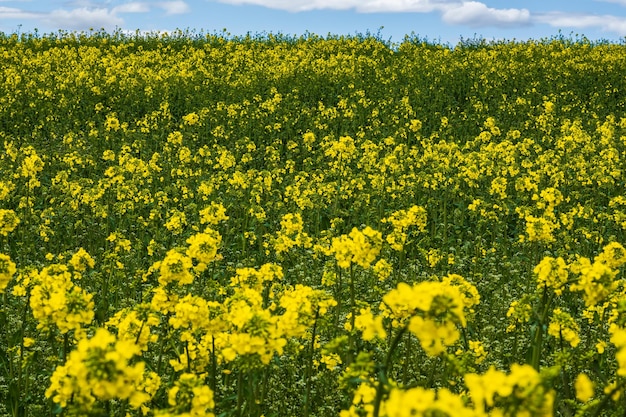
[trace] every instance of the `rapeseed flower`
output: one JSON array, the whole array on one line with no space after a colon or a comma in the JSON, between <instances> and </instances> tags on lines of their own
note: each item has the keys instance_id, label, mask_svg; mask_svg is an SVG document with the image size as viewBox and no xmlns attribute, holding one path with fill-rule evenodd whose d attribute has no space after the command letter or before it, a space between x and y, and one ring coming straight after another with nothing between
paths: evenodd
<instances>
[{"instance_id":1,"label":"rapeseed flower","mask_svg":"<svg viewBox=\"0 0 626 417\"><path fill-rule=\"evenodd\" d=\"M559 308L553 310L552 318L548 327L548 334L556 338L561 339L569 343L572 347L576 347L580 343L579 330L579 326L569 313L563 311Z\"/></svg>"},{"instance_id":2,"label":"rapeseed flower","mask_svg":"<svg viewBox=\"0 0 626 417\"><path fill-rule=\"evenodd\" d=\"M6 236L15 229L20 222L20 220L13 210L0 209L0 235Z\"/></svg>"},{"instance_id":3,"label":"rapeseed flower","mask_svg":"<svg viewBox=\"0 0 626 417\"><path fill-rule=\"evenodd\" d=\"M162 261L158 262L156 268L159 272L159 276L158 280L160 284L164 286L172 282L175 282L180 285L189 284L193 282L194 278L193 274L191 273L192 261L190 257L174 249L167 252L166 256Z\"/></svg>"},{"instance_id":4,"label":"rapeseed flower","mask_svg":"<svg viewBox=\"0 0 626 417\"><path fill-rule=\"evenodd\" d=\"M362 331L362 336L363 340L370 341L376 338L385 339L387 334L383 327L382 316L375 317L371 311L370 307L359 310L359 314L355 318L355 328Z\"/></svg>"},{"instance_id":5,"label":"rapeseed flower","mask_svg":"<svg viewBox=\"0 0 626 417\"><path fill-rule=\"evenodd\" d=\"M577 376L577 377L574 383L576 394L576 399L582 402L586 402L593 398L594 394L594 384L586 374L582 373Z\"/></svg>"},{"instance_id":6,"label":"rapeseed flower","mask_svg":"<svg viewBox=\"0 0 626 417\"><path fill-rule=\"evenodd\" d=\"M547 287L553 290L556 295L561 295L567 282L568 276L568 269L566 263L561 257L556 258L549 257L545 257L533 270L537 277L538 287Z\"/></svg>"},{"instance_id":7,"label":"rapeseed flower","mask_svg":"<svg viewBox=\"0 0 626 417\"><path fill-rule=\"evenodd\" d=\"M76 349L70 352L66 363L55 370L50 380L50 385L46 392L47 397L65 408L70 400L84 410L92 409L94 403L99 400L105 401L114 399L127 400L133 408L138 408L150 399L150 395L140 390L139 386L144 379L145 362L132 363L132 359L141 352L139 347L131 341L125 340L119 340L105 329L99 328L92 338L79 340Z\"/></svg>"},{"instance_id":8,"label":"rapeseed flower","mask_svg":"<svg viewBox=\"0 0 626 417\"><path fill-rule=\"evenodd\" d=\"M4 254L0 254L0 294L4 293L5 290L8 284L14 275L16 271L16 264L11 261L10 257Z\"/></svg>"},{"instance_id":9,"label":"rapeseed flower","mask_svg":"<svg viewBox=\"0 0 626 417\"><path fill-rule=\"evenodd\" d=\"M204 232L196 234L187 239L189 246L187 250L187 255L191 258L205 264L212 262L218 258L218 253L217 253L222 241L222 236L216 231L207 227Z\"/></svg>"},{"instance_id":10,"label":"rapeseed flower","mask_svg":"<svg viewBox=\"0 0 626 417\"><path fill-rule=\"evenodd\" d=\"M382 245L382 234L367 226L363 231L353 228L349 235L343 235L332 239L331 246L327 253L335 256L338 266L345 269L349 268L353 263L367 269L376 258L380 252Z\"/></svg>"}]
</instances>

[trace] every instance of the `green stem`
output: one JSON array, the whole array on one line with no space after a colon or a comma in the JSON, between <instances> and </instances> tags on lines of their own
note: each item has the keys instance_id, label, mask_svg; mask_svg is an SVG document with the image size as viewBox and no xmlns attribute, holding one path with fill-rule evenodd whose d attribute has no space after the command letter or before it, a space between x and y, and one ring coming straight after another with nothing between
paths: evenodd
<instances>
[{"instance_id":1,"label":"green stem","mask_svg":"<svg viewBox=\"0 0 626 417\"><path fill-rule=\"evenodd\" d=\"M547 288L544 287L544 291L542 297L542 302L544 309L538 321L534 340L533 344L531 364L535 370L539 370L544 333L544 329L549 310L552 300L552 296L548 297L548 293Z\"/></svg>"},{"instance_id":2,"label":"green stem","mask_svg":"<svg viewBox=\"0 0 626 417\"><path fill-rule=\"evenodd\" d=\"M211 389L213 392L215 396L216 394L216 370L217 366L215 350L215 340L214 336L211 337L212 341L211 360Z\"/></svg>"},{"instance_id":3,"label":"green stem","mask_svg":"<svg viewBox=\"0 0 626 417\"><path fill-rule=\"evenodd\" d=\"M319 316L319 307L315 313L315 317L312 330L312 334L311 341L309 349L309 357L307 362L306 375L306 381L305 398L304 417L308 417L310 412L310 406L311 384L311 377L313 360L315 344L317 325L317 321Z\"/></svg>"},{"instance_id":4,"label":"green stem","mask_svg":"<svg viewBox=\"0 0 626 417\"><path fill-rule=\"evenodd\" d=\"M356 309L355 292L354 266L351 262L350 267L350 321L350 327L351 331L349 337L350 341L351 355L356 355L356 340L354 334ZM349 363L352 361L350 359Z\"/></svg>"},{"instance_id":5,"label":"green stem","mask_svg":"<svg viewBox=\"0 0 626 417\"><path fill-rule=\"evenodd\" d=\"M242 415L243 393L243 389L242 372L238 372L237 389L237 396L236 415L239 417L243 416Z\"/></svg>"},{"instance_id":6,"label":"green stem","mask_svg":"<svg viewBox=\"0 0 626 417\"><path fill-rule=\"evenodd\" d=\"M189 352L188 341L185 341L185 350L187 362L187 372L191 373L191 368L190 370L191 364L191 360Z\"/></svg>"},{"instance_id":7,"label":"green stem","mask_svg":"<svg viewBox=\"0 0 626 417\"><path fill-rule=\"evenodd\" d=\"M63 348L62 361L64 365L66 362L69 349L69 334L67 333L66 332L63 336Z\"/></svg>"},{"instance_id":8,"label":"green stem","mask_svg":"<svg viewBox=\"0 0 626 417\"><path fill-rule=\"evenodd\" d=\"M393 354L404 334L407 330L407 326L404 326L396 335L391 344L383 367L379 374L379 381L376 390L376 396L374 402L374 406L373 417L379 417L380 407L384 393L384 386L387 381L387 375L392 363L393 358Z\"/></svg>"},{"instance_id":9,"label":"green stem","mask_svg":"<svg viewBox=\"0 0 626 417\"><path fill-rule=\"evenodd\" d=\"M410 359L410 355L412 351L411 341L412 339L409 334L405 349L405 359L403 365L403 373L402 382L405 387L408 382L408 371Z\"/></svg>"},{"instance_id":10,"label":"green stem","mask_svg":"<svg viewBox=\"0 0 626 417\"><path fill-rule=\"evenodd\" d=\"M339 327L339 319L341 315L341 311L343 306L342 288L342 268L336 266L337 274L337 287L335 296L335 300L337 300L336 312L335 321L333 328L334 333L333 337L336 337L336 332Z\"/></svg>"}]
</instances>

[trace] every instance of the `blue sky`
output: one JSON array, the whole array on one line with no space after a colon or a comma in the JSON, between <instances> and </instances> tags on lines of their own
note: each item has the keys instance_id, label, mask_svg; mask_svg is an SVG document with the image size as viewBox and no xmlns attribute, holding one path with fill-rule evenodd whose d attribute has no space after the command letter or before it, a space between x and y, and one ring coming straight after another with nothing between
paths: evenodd
<instances>
[{"instance_id":1,"label":"blue sky","mask_svg":"<svg viewBox=\"0 0 626 417\"><path fill-rule=\"evenodd\" d=\"M626 0L542 1L495 0L489 1L437 0L185 0L153 1L111 0L0 0L0 31L6 33L31 32L36 29L41 33L55 32L59 30L80 31L103 28L108 31L119 29L126 31L172 31L178 29L190 29L212 33L224 30L233 35L267 32L297 35L309 32L324 36L328 34L347 35L370 32L377 33L393 42L401 42L405 35L413 33L421 38L455 45L462 38L474 38L520 40L547 38L561 34L568 36L583 35L592 40L604 39L616 42L624 41L626 36Z\"/></svg>"}]
</instances>

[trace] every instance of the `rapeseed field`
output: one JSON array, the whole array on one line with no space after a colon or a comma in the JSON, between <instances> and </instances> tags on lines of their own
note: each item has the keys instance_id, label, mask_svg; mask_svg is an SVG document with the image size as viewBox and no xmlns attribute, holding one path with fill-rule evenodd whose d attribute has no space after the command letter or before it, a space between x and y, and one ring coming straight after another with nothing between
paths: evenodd
<instances>
[{"instance_id":1,"label":"rapeseed field","mask_svg":"<svg viewBox=\"0 0 626 417\"><path fill-rule=\"evenodd\" d=\"M239 37L183 31L170 34L76 33L0 35L0 414L11 416L304 416L372 417L437 416L617 416L626 413L626 234L626 45L559 38L522 42L463 41L453 48L410 37L396 45L371 36L338 37L262 35Z\"/></svg>"}]
</instances>

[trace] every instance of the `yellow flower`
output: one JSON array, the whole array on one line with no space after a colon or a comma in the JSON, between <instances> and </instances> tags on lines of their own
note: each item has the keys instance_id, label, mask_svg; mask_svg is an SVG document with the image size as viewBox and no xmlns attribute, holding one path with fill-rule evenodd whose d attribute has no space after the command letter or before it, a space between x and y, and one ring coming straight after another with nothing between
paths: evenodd
<instances>
[{"instance_id":1,"label":"yellow flower","mask_svg":"<svg viewBox=\"0 0 626 417\"><path fill-rule=\"evenodd\" d=\"M327 254L334 254L337 262L338 266L345 269L349 268L352 263L356 263L362 267L368 269L379 253L382 246L382 234L367 226L362 232L354 227L348 236L342 235L332 239L331 246Z\"/></svg>"},{"instance_id":2,"label":"yellow flower","mask_svg":"<svg viewBox=\"0 0 626 417\"><path fill-rule=\"evenodd\" d=\"M119 340L105 329L99 328L91 339L80 339L75 349L69 354L66 362L63 366L57 367L50 379L50 385L46 392L46 396L63 407L70 401L85 409L89 409L96 400L131 400L132 407L138 407L150 399L150 395L138 395L143 377L145 366L144 362L131 363L133 358L140 353L139 347L131 341L125 340Z\"/></svg>"},{"instance_id":3,"label":"yellow flower","mask_svg":"<svg viewBox=\"0 0 626 417\"><path fill-rule=\"evenodd\" d=\"M211 204L203 209L199 211L200 216L200 220L201 224L216 225L221 221L229 220L229 218L226 214L226 209L222 204L213 202Z\"/></svg>"},{"instance_id":4,"label":"yellow flower","mask_svg":"<svg viewBox=\"0 0 626 417\"><path fill-rule=\"evenodd\" d=\"M80 272L84 272L88 267L93 269L95 262L91 256L81 247L72 257L69 263L74 269L76 271Z\"/></svg>"},{"instance_id":5,"label":"yellow flower","mask_svg":"<svg viewBox=\"0 0 626 417\"><path fill-rule=\"evenodd\" d=\"M6 236L15 229L20 222L20 220L13 210L0 209L0 235Z\"/></svg>"},{"instance_id":6,"label":"yellow flower","mask_svg":"<svg viewBox=\"0 0 626 417\"><path fill-rule=\"evenodd\" d=\"M478 341L469 341L469 346L470 350L472 350L474 355L476 358L476 363L480 364L484 361L487 355L487 353L485 350L484 345L482 342Z\"/></svg>"},{"instance_id":7,"label":"yellow flower","mask_svg":"<svg viewBox=\"0 0 626 417\"><path fill-rule=\"evenodd\" d=\"M0 253L0 294L2 294L16 271L16 264L12 262L9 256Z\"/></svg>"},{"instance_id":8,"label":"yellow flower","mask_svg":"<svg viewBox=\"0 0 626 417\"><path fill-rule=\"evenodd\" d=\"M187 225L187 221L185 213L174 209L170 217L165 224L165 226L168 230L174 234L178 234L182 233L183 228Z\"/></svg>"},{"instance_id":9,"label":"yellow flower","mask_svg":"<svg viewBox=\"0 0 626 417\"><path fill-rule=\"evenodd\" d=\"M554 291L556 295L561 295L568 278L568 271L566 263L561 257L556 258L546 257L533 269L537 277L538 287L546 286Z\"/></svg>"},{"instance_id":10,"label":"yellow flower","mask_svg":"<svg viewBox=\"0 0 626 417\"><path fill-rule=\"evenodd\" d=\"M213 229L207 228L204 233L199 233L187 239L189 246L187 250L187 255L191 258L203 263L209 263L217 259L217 252L222 240L221 235Z\"/></svg>"},{"instance_id":11,"label":"yellow flower","mask_svg":"<svg viewBox=\"0 0 626 417\"><path fill-rule=\"evenodd\" d=\"M164 286L171 282L176 282L179 284L190 284L194 278L190 271L193 265L191 258L174 249L168 251L165 258L159 264L158 269L160 273L158 280L160 284Z\"/></svg>"},{"instance_id":12,"label":"yellow flower","mask_svg":"<svg viewBox=\"0 0 626 417\"><path fill-rule=\"evenodd\" d=\"M580 341L579 330L579 326L571 316L571 315L563 311L559 308L553 310L553 314L548 329L548 334L554 337L567 341L572 347L577 347Z\"/></svg>"},{"instance_id":13,"label":"yellow flower","mask_svg":"<svg viewBox=\"0 0 626 417\"><path fill-rule=\"evenodd\" d=\"M616 242L612 242L604 247L603 252L597 256L594 260L604 263L610 268L618 268L626 263L626 249L620 244Z\"/></svg>"},{"instance_id":14,"label":"yellow flower","mask_svg":"<svg viewBox=\"0 0 626 417\"><path fill-rule=\"evenodd\" d=\"M529 215L525 217L526 223L526 232L528 236L528 241L532 242L549 243L554 242L553 231L557 228L557 224L556 224L550 220L543 217L536 217Z\"/></svg>"},{"instance_id":15,"label":"yellow flower","mask_svg":"<svg viewBox=\"0 0 626 417\"><path fill-rule=\"evenodd\" d=\"M386 333L383 327L382 318L384 317L380 316L374 317L371 311L370 307L360 310L360 314L355 317L355 327L363 332L362 339L368 341L372 340L375 338L386 339Z\"/></svg>"},{"instance_id":16,"label":"yellow flower","mask_svg":"<svg viewBox=\"0 0 626 417\"><path fill-rule=\"evenodd\" d=\"M110 130L118 131L120 128L120 123L116 115L117 114L110 114L106 116L105 125L105 127L107 131L112 131Z\"/></svg>"},{"instance_id":17,"label":"yellow flower","mask_svg":"<svg viewBox=\"0 0 626 417\"><path fill-rule=\"evenodd\" d=\"M431 319L425 319L419 316L415 316L410 320L408 330L418 338L423 349L430 356L437 356L445 351L446 347L454 344L458 339L460 335L454 323L447 321L442 324L437 323Z\"/></svg>"},{"instance_id":18,"label":"yellow flower","mask_svg":"<svg viewBox=\"0 0 626 417\"><path fill-rule=\"evenodd\" d=\"M193 112L182 117L184 124L187 125L192 126L198 123L199 119L199 117L197 113Z\"/></svg>"},{"instance_id":19,"label":"yellow flower","mask_svg":"<svg viewBox=\"0 0 626 417\"><path fill-rule=\"evenodd\" d=\"M380 259L372 268L373 272L378 276L379 281L384 281L389 278L393 271L393 266L389 262L384 259Z\"/></svg>"},{"instance_id":20,"label":"yellow flower","mask_svg":"<svg viewBox=\"0 0 626 417\"><path fill-rule=\"evenodd\" d=\"M582 402L586 402L590 400L594 395L594 384L586 374L582 373L577 376L574 384L576 392L576 398Z\"/></svg>"}]
</instances>

